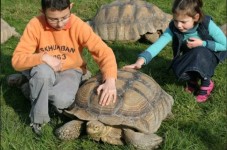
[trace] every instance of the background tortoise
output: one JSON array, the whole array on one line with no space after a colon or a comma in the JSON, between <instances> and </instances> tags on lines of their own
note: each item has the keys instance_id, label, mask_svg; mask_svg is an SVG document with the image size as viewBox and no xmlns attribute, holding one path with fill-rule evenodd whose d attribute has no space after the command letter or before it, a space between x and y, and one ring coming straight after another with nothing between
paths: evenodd
<instances>
[{"instance_id":1,"label":"background tortoise","mask_svg":"<svg viewBox=\"0 0 227 150\"><path fill-rule=\"evenodd\" d=\"M131 144L139 149L151 149L162 143L162 138L154 134L160 126L163 119L167 118L167 114L171 113L171 109L173 104L173 98L168 94L149 76L136 70L118 70L118 78L116 82L118 95L117 96L117 101L115 104L111 104L107 106L102 106L98 104L99 98L96 93L96 89L102 81L101 75L97 75L88 80L80 87L74 104L70 110L64 112L64 114L74 119L56 130L57 137L63 140L75 139L80 135L82 124L87 122L86 127L88 135L94 140L98 141L100 140L112 144L120 145L126 142Z\"/></svg>"},{"instance_id":2,"label":"background tortoise","mask_svg":"<svg viewBox=\"0 0 227 150\"><path fill-rule=\"evenodd\" d=\"M16 32L14 27L12 27L5 21L1 18L1 44L2 44L7 41L10 37L14 36L16 37L20 37L20 34Z\"/></svg>"},{"instance_id":3,"label":"background tortoise","mask_svg":"<svg viewBox=\"0 0 227 150\"><path fill-rule=\"evenodd\" d=\"M223 31L226 36L227 36L227 23L224 24L220 27L222 31Z\"/></svg>"},{"instance_id":4,"label":"background tortoise","mask_svg":"<svg viewBox=\"0 0 227 150\"><path fill-rule=\"evenodd\" d=\"M155 5L142 0L117 0L109 4L102 5L93 20L89 23L92 27L95 32L105 41L114 41L133 42L139 39L144 35L146 39L152 43L159 38L160 34L167 28L170 21L172 17L171 15L164 12Z\"/></svg>"}]
</instances>

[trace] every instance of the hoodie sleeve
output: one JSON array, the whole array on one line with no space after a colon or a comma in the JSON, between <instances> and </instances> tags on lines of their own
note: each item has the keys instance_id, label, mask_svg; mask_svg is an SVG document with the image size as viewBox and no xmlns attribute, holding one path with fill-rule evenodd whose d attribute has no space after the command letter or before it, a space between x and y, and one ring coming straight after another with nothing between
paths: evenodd
<instances>
[{"instance_id":1,"label":"hoodie sleeve","mask_svg":"<svg viewBox=\"0 0 227 150\"><path fill-rule=\"evenodd\" d=\"M36 53L37 45L38 45L38 41L37 37L39 36L38 27L36 27L40 24L37 22L37 18L33 18L27 25L19 42L13 54L12 61L12 65L14 69L18 71L22 71L28 69L29 69L37 65L42 63L42 60L41 60L43 53Z\"/></svg>"},{"instance_id":2,"label":"hoodie sleeve","mask_svg":"<svg viewBox=\"0 0 227 150\"><path fill-rule=\"evenodd\" d=\"M108 78L117 78L117 65L115 56L111 48L106 45L99 36L94 33L90 26L83 22L81 25L80 29L79 38L82 39L81 41L85 47L87 47L92 56L99 66L100 69L103 75L103 80L105 80Z\"/></svg>"}]
</instances>

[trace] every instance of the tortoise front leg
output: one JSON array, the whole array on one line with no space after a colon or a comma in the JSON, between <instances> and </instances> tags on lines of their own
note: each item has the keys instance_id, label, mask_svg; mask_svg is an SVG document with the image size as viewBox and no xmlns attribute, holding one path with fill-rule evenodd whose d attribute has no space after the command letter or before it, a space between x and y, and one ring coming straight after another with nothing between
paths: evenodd
<instances>
[{"instance_id":1,"label":"tortoise front leg","mask_svg":"<svg viewBox=\"0 0 227 150\"><path fill-rule=\"evenodd\" d=\"M56 130L55 133L58 138L62 140L73 140L79 137L80 134L82 130L82 125L84 122L80 120L73 120L65 124Z\"/></svg>"},{"instance_id":2,"label":"tortoise front leg","mask_svg":"<svg viewBox=\"0 0 227 150\"><path fill-rule=\"evenodd\" d=\"M131 144L136 148L138 149L145 150L150 150L158 148L158 147L162 141L162 138L155 134L145 134L140 132L136 132L130 129L123 129L124 133L124 138L126 142L126 143Z\"/></svg>"},{"instance_id":3,"label":"tortoise front leg","mask_svg":"<svg viewBox=\"0 0 227 150\"><path fill-rule=\"evenodd\" d=\"M102 123L96 120L94 121L89 121L87 124L87 133L92 139L96 141L100 141L115 145L122 145L124 144L122 138L122 129L113 127L111 126L105 125Z\"/></svg>"},{"instance_id":4,"label":"tortoise front leg","mask_svg":"<svg viewBox=\"0 0 227 150\"><path fill-rule=\"evenodd\" d=\"M150 42L153 43L156 41L157 41L157 40L160 36L161 33L157 32L155 33L149 33L145 34L145 39Z\"/></svg>"}]
</instances>

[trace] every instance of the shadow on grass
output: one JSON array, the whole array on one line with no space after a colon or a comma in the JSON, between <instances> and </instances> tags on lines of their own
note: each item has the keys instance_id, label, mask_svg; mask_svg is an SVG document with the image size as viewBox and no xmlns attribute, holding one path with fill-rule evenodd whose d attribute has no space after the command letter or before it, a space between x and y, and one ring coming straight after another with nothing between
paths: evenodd
<instances>
[{"instance_id":1,"label":"shadow on grass","mask_svg":"<svg viewBox=\"0 0 227 150\"><path fill-rule=\"evenodd\" d=\"M4 101L5 103L5 105L12 108L18 115L22 123L28 124L30 123L29 120L30 120L28 116L29 112L30 104L29 100L26 99L22 94L19 88L13 87L9 87L6 82L7 76L13 73L15 73L14 69L12 67L11 62L12 54L17 43L18 38L16 41L15 38L11 38L5 43L1 45L1 52L2 50L1 57L1 66L0 70L1 76L0 76L2 92L1 95L2 93L3 100L0 101L3 103ZM1 112L4 113L10 113L8 112ZM1 104L1 108L2 107L4 106Z\"/></svg>"},{"instance_id":2,"label":"shadow on grass","mask_svg":"<svg viewBox=\"0 0 227 150\"><path fill-rule=\"evenodd\" d=\"M24 124L29 125L30 123L29 119L30 121L28 114L29 116L30 106L31 108L29 100L24 97L19 88L13 87L9 87L6 82L6 77L2 78L3 82L2 81L3 96L6 105L12 108L19 117L22 123L26 123Z\"/></svg>"},{"instance_id":3,"label":"shadow on grass","mask_svg":"<svg viewBox=\"0 0 227 150\"><path fill-rule=\"evenodd\" d=\"M3 100L1 100L1 106L2 108L5 107L6 109L1 109L4 110L8 110L7 107L11 107L14 111L19 117L22 123L28 124L30 123L29 120L30 120L28 116L30 107L30 103L22 94L19 88L13 87L9 87L6 82L6 80L7 76L13 73L15 73L14 69L12 67L11 62L12 54L18 41L19 40L13 37L12 37L5 43L1 45L1 63L0 70L1 76L0 74L1 86L2 89L1 94ZM4 111L0 112L3 114L4 113L12 113L10 112L2 112ZM4 106L3 104L4 102Z\"/></svg>"}]
</instances>

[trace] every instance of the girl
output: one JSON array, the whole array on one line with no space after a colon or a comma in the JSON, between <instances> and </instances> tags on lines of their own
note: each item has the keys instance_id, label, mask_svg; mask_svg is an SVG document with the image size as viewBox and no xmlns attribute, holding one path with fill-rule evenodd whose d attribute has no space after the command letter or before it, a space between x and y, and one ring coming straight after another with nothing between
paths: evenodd
<instances>
[{"instance_id":1,"label":"girl","mask_svg":"<svg viewBox=\"0 0 227 150\"><path fill-rule=\"evenodd\" d=\"M147 64L172 40L172 45L174 57L172 62L171 67L177 78L181 80L186 80L187 82L185 90L190 93L197 93L196 98L197 102L205 102L208 98L214 87L214 83L211 79L214 73L214 71L219 62L224 60L227 56L226 45L226 37L219 27L212 21L211 17L203 15L202 8L203 4L202 0L175 0L172 7L173 19L170 23L169 26L160 38L146 50L140 54L136 62L130 65L124 66L124 68L129 68L140 69L142 65ZM201 80L201 84L199 89L198 80Z\"/></svg>"}]
</instances>

